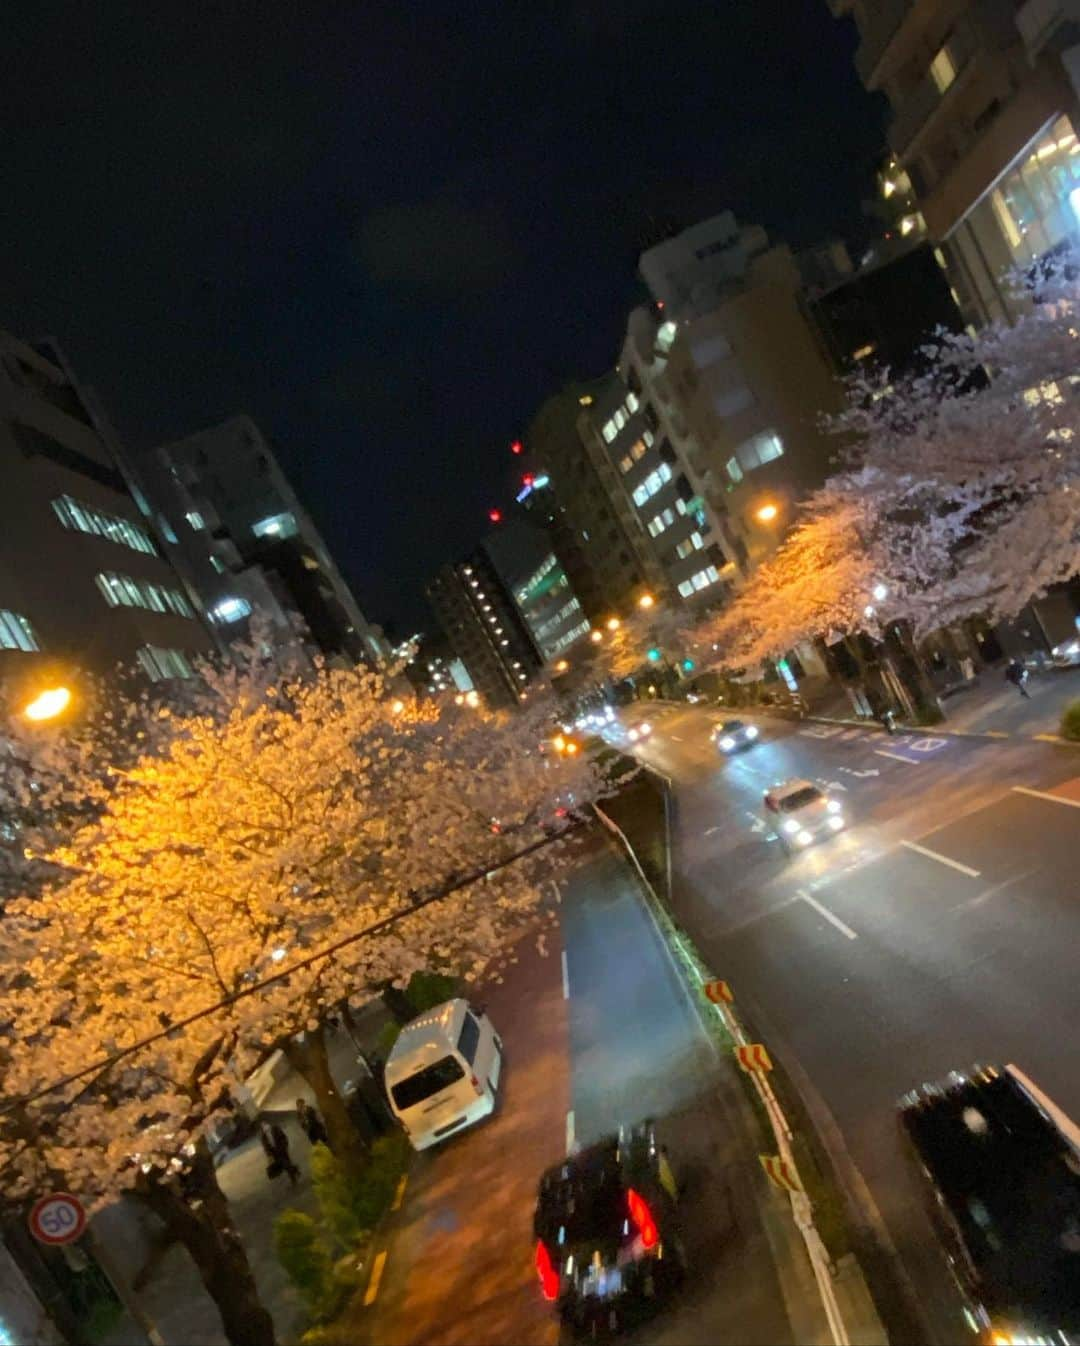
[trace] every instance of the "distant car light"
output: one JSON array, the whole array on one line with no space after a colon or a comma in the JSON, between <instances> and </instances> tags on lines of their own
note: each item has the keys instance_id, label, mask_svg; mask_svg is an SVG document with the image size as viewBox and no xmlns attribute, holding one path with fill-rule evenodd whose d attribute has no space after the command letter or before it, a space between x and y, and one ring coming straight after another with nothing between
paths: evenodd
<instances>
[{"instance_id":1,"label":"distant car light","mask_svg":"<svg viewBox=\"0 0 1080 1346\"><path fill-rule=\"evenodd\" d=\"M643 722L639 727L639 731L642 736L647 736L652 733L652 728L651 724L647 722Z\"/></svg>"},{"instance_id":2,"label":"distant car light","mask_svg":"<svg viewBox=\"0 0 1080 1346\"><path fill-rule=\"evenodd\" d=\"M801 832L801 825L796 819L786 819L782 825L784 831L789 834L795 834Z\"/></svg>"},{"instance_id":3,"label":"distant car light","mask_svg":"<svg viewBox=\"0 0 1080 1346\"><path fill-rule=\"evenodd\" d=\"M720 747L725 751L731 751L735 745L734 739L730 736L724 736L720 741Z\"/></svg>"},{"instance_id":4,"label":"distant car light","mask_svg":"<svg viewBox=\"0 0 1080 1346\"><path fill-rule=\"evenodd\" d=\"M632 728L628 732L628 737L631 742L636 742L639 737L638 729Z\"/></svg>"},{"instance_id":5,"label":"distant car light","mask_svg":"<svg viewBox=\"0 0 1080 1346\"><path fill-rule=\"evenodd\" d=\"M795 839L800 846L806 846L810 844L813 839L812 835L806 831L800 831Z\"/></svg>"},{"instance_id":6,"label":"distant car light","mask_svg":"<svg viewBox=\"0 0 1080 1346\"><path fill-rule=\"evenodd\" d=\"M748 726L745 731L746 737L751 740L758 738L759 730L754 726Z\"/></svg>"},{"instance_id":7,"label":"distant car light","mask_svg":"<svg viewBox=\"0 0 1080 1346\"><path fill-rule=\"evenodd\" d=\"M838 813L833 813L828 819L828 824L834 831L838 831L842 829L844 825L844 817Z\"/></svg>"},{"instance_id":8,"label":"distant car light","mask_svg":"<svg viewBox=\"0 0 1080 1346\"><path fill-rule=\"evenodd\" d=\"M827 808L829 812L835 814L840 812L842 807L838 800L829 799L827 802Z\"/></svg>"}]
</instances>

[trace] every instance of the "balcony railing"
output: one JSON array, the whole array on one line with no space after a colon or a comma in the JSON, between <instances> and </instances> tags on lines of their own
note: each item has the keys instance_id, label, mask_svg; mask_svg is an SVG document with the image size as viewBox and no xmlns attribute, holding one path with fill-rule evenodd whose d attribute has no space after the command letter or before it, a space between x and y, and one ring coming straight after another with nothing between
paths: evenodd
<instances>
[{"instance_id":1,"label":"balcony railing","mask_svg":"<svg viewBox=\"0 0 1080 1346\"><path fill-rule=\"evenodd\" d=\"M861 34L861 42L855 57L856 70L863 83L869 85L875 70L892 39L901 26L911 7L912 0L880 0L879 6Z\"/></svg>"}]
</instances>

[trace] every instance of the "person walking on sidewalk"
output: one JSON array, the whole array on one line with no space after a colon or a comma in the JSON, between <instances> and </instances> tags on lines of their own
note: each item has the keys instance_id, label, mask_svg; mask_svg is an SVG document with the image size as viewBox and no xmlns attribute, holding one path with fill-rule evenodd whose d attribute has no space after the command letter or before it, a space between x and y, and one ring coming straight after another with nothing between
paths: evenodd
<instances>
[{"instance_id":1,"label":"person walking on sidewalk","mask_svg":"<svg viewBox=\"0 0 1080 1346\"><path fill-rule=\"evenodd\" d=\"M282 1127L276 1122L268 1125L264 1122L260 1126L259 1134L261 1143L268 1160L266 1172L268 1178L274 1179L284 1172L288 1175L291 1184L294 1188L300 1176L300 1170L291 1157L288 1138Z\"/></svg>"},{"instance_id":2,"label":"person walking on sidewalk","mask_svg":"<svg viewBox=\"0 0 1080 1346\"><path fill-rule=\"evenodd\" d=\"M330 1148L328 1133L326 1127L317 1110L300 1097L296 1102L296 1110L299 1123L309 1142L313 1146L320 1143Z\"/></svg>"},{"instance_id":3,"label":"person walking on sidewalk","mask_svg":"<svg viewBox=\"0 0 1080 1346\"><path fill-rule=\"evenodd\" d=\"M1005 671L1005 679L1016 687L1024 699L1031 699L1026 687L1028 676L1028 670L1020 660L1014 656L1009 661Z\"/></svg>"}]
</instances>

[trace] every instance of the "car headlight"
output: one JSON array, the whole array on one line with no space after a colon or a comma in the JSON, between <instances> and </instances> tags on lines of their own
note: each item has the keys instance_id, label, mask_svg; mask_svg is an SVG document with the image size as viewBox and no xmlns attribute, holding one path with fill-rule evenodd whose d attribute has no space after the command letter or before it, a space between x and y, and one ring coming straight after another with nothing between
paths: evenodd
<instances>
[{"instance_id":1,"label":"car headlight","mask_svg":"<svg viewBox=\"0 0 1080 1346\"><path fill-rule=\"evenodd\" d=\"M804 830L799 832L796 838L797 843L801 846L809 845L813 839L812 834Z\"/></svg>"},{"instance_id":2,"label":"car headlight","mask_svg":"<svg viewBox=\"0 0 1080 1346\"><path fill-rule=\"evenodd\" d=\"M787 819L782 825L783 830L789 834L794 834L800 832L801 828L801 824L796 819Z\"/></svg>"},{"instance_id":3,"label":"car headlight","mask_svg":"<svg viewBox=\"0 0 1080 1346\"><path fill-rule=\"evenodd\" d=\"M733 749L735 745L733 737L725 736L720 741L720 747L725 751L729 751Z\"/></svg>"},{"instance_id":4,"label":"car headlight","mask_svg":"<svg viewBox=\"0 0 1080 1346\"><path fill-rule=\"evenodd\" d=\"M1080 655L1080 641L1074 641L1056 646L1053 650L1053 656L1058 657L1071 656Z\"/></svg>"},{"instance_id":5,"label":"car headlight","mask_svg":"<svg viewBox=\"0 0 1080 1346\"><path fill-rule=\"evenodd\" d=\"M643 722L639 727L640 734L644 736L651 734L652 730L651 725L647 722Z\"/></svg>"},{"instance_id":6,"label":"car headlight","mask_svg":"<svg viewBox=\"0 0 1080 1346\"><path fill-rule=\"evenodd\" d=\"M746 737L751 740L756 739L758 736L759 730L754 726L748 726L745 731Z\"/></svg>"},{"instance_id":7,"label":"car headlight","mask_svg":"<svg viewBox=\"0 0 1080 1346\"><path fill-rule=\"evenodd\" d=\"M842 806L837 800L829 799L827 802L827 808L829 812L834 814L840 812Z\"/></svg>"},{"instance_id":8,"label":"car headlight","mask_svg":"<svg viewBox=\"0 0 1080 1346\"><path fill-rule=\"evenodd\" d=\"M636 742L639 736L637 729L631 728L628 732L628 736L631 742Z\"/></svg>"},{"instance_id":9,"label":"car headlight","mask_svg":"<svg viewBox=\"0 0 1080 1346\"><path fill-rule=\"evenodd\" d=\"M832 813L828 819L828 825L835 831L840 830L844 825L844 820L841 814L837 813Z\"/></svg>"}]
</instances>

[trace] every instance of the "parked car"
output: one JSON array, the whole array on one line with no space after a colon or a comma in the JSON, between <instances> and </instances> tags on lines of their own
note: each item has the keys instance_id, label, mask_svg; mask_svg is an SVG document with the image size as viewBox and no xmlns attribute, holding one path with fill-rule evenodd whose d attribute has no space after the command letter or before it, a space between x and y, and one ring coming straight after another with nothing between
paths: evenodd
<instances>
[{"instance_id":1,"label":"parked car","mask_svg":"<svg viewBox=\"0 0 1080 1346\"><path fill-rule=\"evenodd\" d=\"M1011 1065L951 1073L945 1080L920 1086L900 1101L899 1120L926 1199L926 1208L961 1296L963 1317L978 1340L989 1343L1066 1343L1080 1341L1080 1137L1074 1124L1017 1067Z\"/></svg>"},{"instance_id":2,"label":"parked car","mask_svg":"<svg viewBox=\"0 0 1080 1346\"><path fill-rule=\"evenodd\" d=\"M668 1159L648 1122L607 1137L572 1154L546 1172L541 1179L534 1218L535 1264L543 1296L556 1305L560 1318L570 1332L593 1338L613 1335L647 1318L678 1290L685 1276L685 1259L676 1226L677 1190Z\"/></svg>"}]
</instances>

